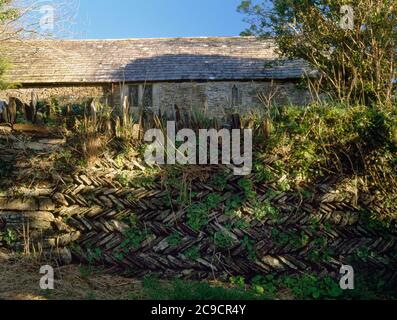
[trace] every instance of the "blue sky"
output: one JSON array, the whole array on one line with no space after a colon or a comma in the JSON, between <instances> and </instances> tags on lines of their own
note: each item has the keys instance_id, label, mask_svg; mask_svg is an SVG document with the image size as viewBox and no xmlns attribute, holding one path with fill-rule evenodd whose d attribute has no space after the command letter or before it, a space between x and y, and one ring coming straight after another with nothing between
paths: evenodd
<instances>
[{"instance_id":1,"label":"blue sky","mask_svg":"<svg viewBox=\"0 0 397 320\"><path fill-rule=\"evenodd\" d=\"M235 11L241 0L79 0L80 4L72 37L76 38L99 39L130 38L173 37L200 36L236 36L247 27L243 20L244 16Z\"/></svg>"}]
</instances>

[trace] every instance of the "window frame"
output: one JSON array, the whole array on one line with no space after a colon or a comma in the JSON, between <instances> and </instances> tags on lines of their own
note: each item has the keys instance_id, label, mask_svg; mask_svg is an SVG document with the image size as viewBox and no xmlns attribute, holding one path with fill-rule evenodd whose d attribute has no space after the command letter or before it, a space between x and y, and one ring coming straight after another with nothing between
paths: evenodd
<instances>
[{"instance_id":1,"label":"window frame","mask_svg":"<svg viewBox=\"0 0 397 320\"><path fill-rule=\"evenodd\" d=\"M130 107L135 108L143 107L148 108L152 108L154 99L153 94L154 90L153 89L153 84L146 84L148 83L142 84L132 83L127 85L128 89L128 100ZM149 99L150 104L144 105L146 104L145 99L145 94L147 90L149 90L150 100ZM132 97L132 94L136 95L134 96L136 97ZM135 105L135 102L137 102L137 105ZM134 92L131 91L134 90Z\"/></svg>"},{"instance_id":2,"label":"window frame","mask_svg":"<svg viewBox=\"0 0 397 320\"><path fill-rule=\"evenodd\" d=\"M242 105L243 103L242 91L241 90L236 84L234 84L231 89L231 107L238 107Z\"/></svg>"}]
</instances>

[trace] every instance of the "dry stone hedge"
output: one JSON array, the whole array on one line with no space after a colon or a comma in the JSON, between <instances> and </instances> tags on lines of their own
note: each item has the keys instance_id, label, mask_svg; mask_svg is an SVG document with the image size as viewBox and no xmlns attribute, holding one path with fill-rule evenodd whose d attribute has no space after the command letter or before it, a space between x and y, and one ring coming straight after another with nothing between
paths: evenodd
<instances>
[{"instance_id":1,"label":"dry stone hedge","mask_svg":"<svg viewBox=\"0 0 397 320\"><path fill-rule=\"evenodd\" d=\"M193 180L192 189L195 195L194 203L203 203L208 196L216 193L221 195L216 207L209 210L206 224L199 230L192 228L188 221L188 207L179 206L175 201L178 197L178 190L166 190L160 179L154 179L153 183L138 187L124 187L117 179L119 168L112 153L108 153L101 157L94 168L87 170L79 170L64 177L60 171L50 171L47 181L37 178L37 183L20 178L24 176L31 176L33 168L28 160L39 155L46 159L59 148L66 148L64 139L24 137L3 130L0 147L1 168L8 168L8 178L15 179L15 188L0 191L0 245L22 250L26 241L23 237L23 230L29 229L30 244L40 243L43 248L71 251L73 259L91 263L105 264L138 276L155 273L164 276L176 276L199 279L235 275L253 276L257 274L280 273L292 273L312 271L336 274L342 264L347 264L364 249L372 253L365 256L365 266L370 269L383 270L389 279L396 276L397 231L395 227L387 230L369 226L364 220L363 206L377 207L376 198L356 199L353 194L338 191L335 187L343 178L327 178L312 185L313 197L302 198L292 191L268 193L275 187L268 184L253 183L260 203L268 202L280 212L278 218L266 217L260 221L252 217L253 207L246 203L240 211L249 225L239 225L240 217L225 214L225 208L236 194L242 197L244 192L239 184L239 177L229 176L225 190L221 192L209 184L198 180ZM137 159L130 159L129 166L138 174L147 168ZM14 230L16 237L12 242L7 230Z\"/></svg>"}]
</instances>

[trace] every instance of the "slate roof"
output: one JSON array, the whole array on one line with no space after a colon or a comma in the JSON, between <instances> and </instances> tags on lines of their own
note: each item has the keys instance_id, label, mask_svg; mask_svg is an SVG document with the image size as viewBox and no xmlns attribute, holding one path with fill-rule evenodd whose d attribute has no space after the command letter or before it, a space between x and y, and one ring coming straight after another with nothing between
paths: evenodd
<instances>
[{"instance_id":1,"label":"slate roof","mask_svg":"<svg viewBox=\"0 0 397 320\"><path fill-rule=\"evenodd\" d=\"M46 40L8 41L0 45L5 50L1 54L6 56L13 66L7 73L7 78L13 82L34 84L69 83L105 83L127 81L169 81L192 80L248 80L271 79L293 79L300 78L309 67L302 61L280 59L276 52L276 47L272 39L264 40L259 40L253 37L210 37L206 38L179 38L145 39L107 40Z\"/></svg>"}]
</instances>

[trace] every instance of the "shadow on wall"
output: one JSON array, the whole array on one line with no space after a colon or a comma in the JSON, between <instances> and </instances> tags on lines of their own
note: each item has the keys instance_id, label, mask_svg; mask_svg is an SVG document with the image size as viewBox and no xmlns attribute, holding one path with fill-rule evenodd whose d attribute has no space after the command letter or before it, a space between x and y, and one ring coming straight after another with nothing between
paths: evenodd
<instances>
[{"instance_id":1,"label":"shadow on wall","mask_svg":"<svg viewBox=\"0 0 397 320\"><path fill-rule=\"evenodd\" d=\"M305 95L297 89L296 84L308 69L304 62L295 60L275 59L267 60L216 55L168 54L148 58L132 60L122 68L115 71L112 77L116 82L124 83L148 83L159 82L160 91L155 89L152 96L155 105L172 107L176 104L202 105L206 103L209 110L224 106L250 105L254 103L261 104L258 94L268 87L262 85L265 80L268 84L272 81L283 90L272 98L283 103L290 103L303 104L307 102ZM120 95L115 101L120 101L121 95L131 95L131 91L116 90L115 94ZM242 92L232 92L233 84ZM192 84L205 83L205 85L192 86ZM244 95L245 99L238 95ZM134 97L129 99L134 101Z\"/></svg>"}]
</instances>

